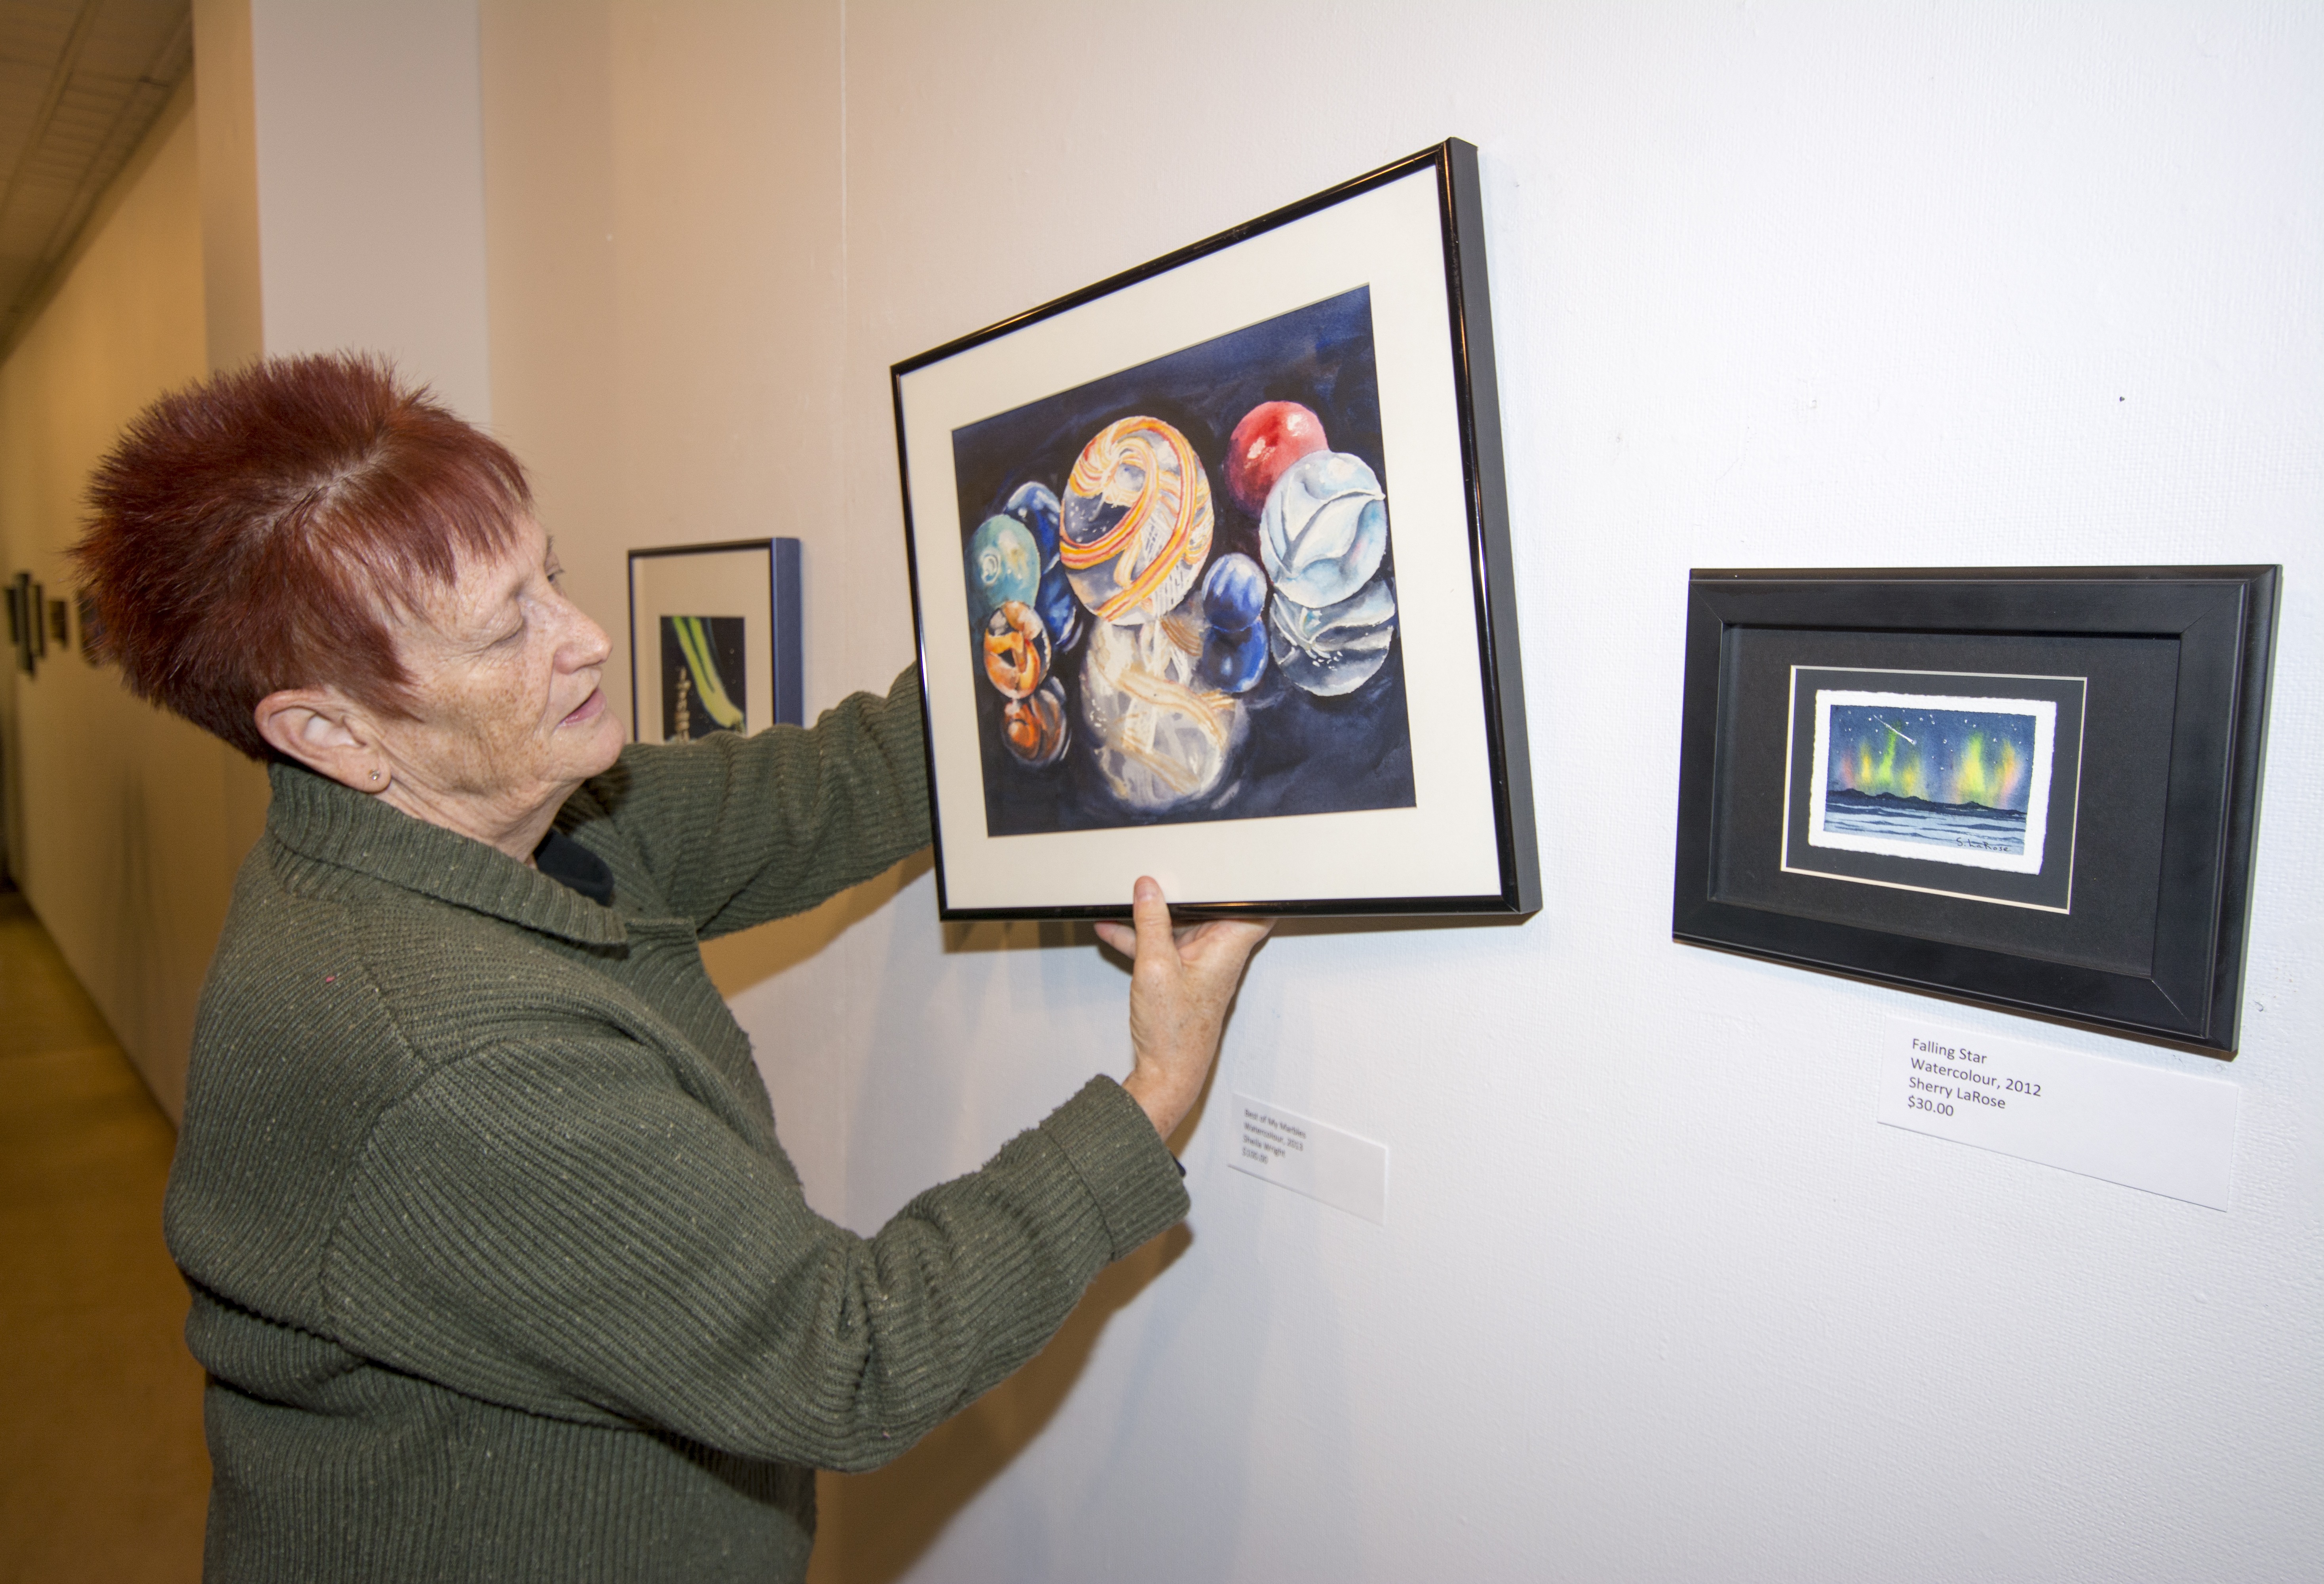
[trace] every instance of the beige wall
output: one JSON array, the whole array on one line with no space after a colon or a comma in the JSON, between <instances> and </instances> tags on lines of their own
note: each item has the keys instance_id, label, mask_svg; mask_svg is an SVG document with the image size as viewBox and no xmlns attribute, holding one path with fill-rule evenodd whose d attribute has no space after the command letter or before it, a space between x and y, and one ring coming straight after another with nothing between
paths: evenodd
<instances>
[{"instance_id":1,"label":"beige wall","mask_svg":"<svg viewBox=\"0 0 2324 1584\"><path fill-rule=\"evenodd\" d=\"M11 673L6 721L10 866L37 912L168 1110L181 1109L186 1055L198 987L223 917L233 873L254 832L264 786L257 771L207 735L128 696L114 671L53 649L35 678ZM72 586L63 552L78 533L88 472L131 416L157 394L208 371L200 196L191 89L181 91L110 193L60 283L0 368L0 570L29 570L55 594Z\"/></svg>"},{"instance_id":2,"label":"beige wall","mask_svg":"<svg viewBox=\"0 0 2324 1584\"><path fill-rule=\"evenodd\" d=\"M1215 1115L1187 1147L1192 1224L1114 1271L1038 1362L881 1475L833 1483L821 1579L1754 1576L2291 1575L2317 1552L2319 1197L2318 797L2324 609L2310 597L2321 488L2316 218L2324 147L2311 107L2324 32L2313 6L2171 0L2135 17L2066 6L1997 32L1967 9L1225 3L1171 14L1056 5L484 0L480 68L491 413L531 465L581 598L622 634L626 549L777 532L807 541L809 707L884 680L909 652L885 369L897 359L1456 131L1481 144L1549 906L1524 929L1287 928L1259 959L1230 1033L1222 1081L1387 1143L1396 1163L1384 1227L1240 1177ZM2236 1207L2224 1215L1875 1126L1865 1095L1868 1033L1924 1000L1673 946L1667 908L1680 594L1690 565L1840 565L1882 559L1977 562L2283 560L2289 579L2246 1023ZM939 926L925 863L707 954L756 1047L814 1203L867 1230L928 1182L968 1168L1094 1070L1123 1069L1122 979L1076 930ZM250 806L250 771L67 656L5 698L13 852L35 903L166 1098ZM183 105L161 125L0 378L0 562L58 585L86 468L142 400L204 369L201 205ZM1950 1006L1946 1021L2209 1075L2203 1059ZM317 42L327 8L259 11L349 70L361 27ZM1977 1361L1918 1391L1897 1339L1923 1335ZM1927 1469L1978 1523L1929 1515ZM261 191L267 226L321 223ZM453 69L462 14L431 7ZM1606 796L1608 743L1629 779Z\"/></svg>"},{"instance_id":3,"label":"beige wall","mask_svg":"<svg viewBox=\"0 0 2324 1584\"><path fill-rule=\"evenodd\" d=\"M237 367L261 356L264 347L255 107L250 0L192 0L195 63L198 87L195 109L201 192L201 223L208 366L214 371Z\"/></svg>"},{"instance_id":4,"label":"beige wall","mask_svg":"<svg viewBox=\"0 0 2324 1584\"><path fill-rule=\"evenodd\" d=\"M626 552L629 549L772 534L801 537L815 606L857 566L844 522L837 394L843 340L837 6L735 2L669 7L587 0L493 0L482 7L493 427L530 465L576 597L604 621L617 643L608 692L627 715ZM869 635L809 628L809 701L892 675L909 641L908 618L892 618Z\"/></svg>"},{"instance_id":5,"label":"beige wall","mask_svg":"<svg viewBox=\"0 0 2324 1584\"><path fill-rule=\"evenodd\" d=\"M1159 10L1036 0L806 0L790 5L483 0L493 417L532 464L584 601L619 629L625 548L773 532L806 539L810 709L884 679L909 653L888 365L1448 135L1481 151L1547 908L1523 929L1286 927L1260 956L1231 1026L1221 1081L1386 1144L1394 1157L1387 1226L1364 1224L1235 1172L1220 1107L1192 1133L1189 1230L1113 1270L1043 1358L881 1474L825 1482L827 1581L1609 1577L2291 1576L2318 1552L2319 1105L2318 781L2319 414L2318 224L2324 11L2286 0L2041 7L1997 30L1978 5L1633 5L1625 0L1199 0ZM1674 946L1668 912L1683 588L1690 566L1856 564L2286 561L2289 587L2246 1010L2237 1207L2226 1216L1877 1126L1866 1055L1884 1018L1931 1011L1920 997ZM865 1230L1124 1057L1121 977L1076 930L940 926L925 866L707 954L756 1049L815 1205ZM2218 1076L2205 1059L1948 1005L1946 1022ZM1961 1361L1932 1385L1905 1366L1901 1337L1939 1336ZM1932 1468L1969 1525L1925 1505Z\"/></svg>"},{"instance_id":6,"label":"beige wall","mask_svg":"<svg viewBox=\"0 0 2324 1584\"><path fill-rule=\"evenodd\" d=\"M810 716L855 688L882 688L912 653L900 530L890 512L861 510L862 459L843 444L848 359L841 5L728 3L669 7L613 0L485 0L481 9L493 425L528 463L576 597L615 638L606 692L628 714L627 551L768 534L803 540L807 706ZM705 960L752 1029L787 1144L823 1212L846 1219L850 1149L864 1112L865 1056L881 1043L867 1024L897 987L887 948L898 889L927 873L921 858L803 917L707 945ZM881 1538L940 1523L944 1505L910 1483L873 1487L826 1477L817 1581L872 1579L894 1549ZM873 450L872 488L892 487L891 451Z\"/></svg>"},{"instance_id":7,"label":"beige wall","mask_svg":"<svg viewBox=\"0 0 2324 1584\"><path fill-rule=\"evenodd\" d=\"M575 596L614 639L605 691L624 717L630 710L626 554L630 549L779 534L804 541L807 698L810 714L855 687L883 686L909 654L909 616L881 597L902 542L875 522L876 549L847 521L838 395L844 336L838 6L730 3L665 7L598 0L486 0L481 12L493 427L528 464ZM796 1130L803 1168L838 1182L849 1112L844 1045L808 1051L769 1077ZM800 921L710 945L710 968L730 995L783 976L869 905L860 895ZM860 985L828 972L790 977L822 1024Z\"/></svg>"},{"instance_id":8,"label":"beige wall","mask_svg":"<svg viewBox=\"0 0 2324 1584\"><path fill-rule=\"evenodd\" d=\"M490 421L476 0L403 0L319 4L313 0L229 0L246 12L258 262L264 352L283 356L352 347L385 355L408 373L426 379L438 398L472 421Z\"/></svg>"}]
</instances>

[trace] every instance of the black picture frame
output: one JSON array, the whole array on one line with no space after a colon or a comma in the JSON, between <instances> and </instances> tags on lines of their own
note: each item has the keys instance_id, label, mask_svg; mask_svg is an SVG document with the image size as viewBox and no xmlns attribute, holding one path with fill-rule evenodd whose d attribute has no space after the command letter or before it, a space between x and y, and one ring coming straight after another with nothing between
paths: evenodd
<instances>
[{"instance_id":1,"label":"black picture frame","mask_svg":"<svg viewBox=\"0 0 2324 1584\"><path fill-rule=\"evenodd\" d=\"M1154 872L1177 906L1211 914L1529 914L1541 905L1476 148L1451 140L893 366L891 375L936 839L938 910L945 920L1123 918L1133 876ZM1285 632L1307 620L1296 569L1263 548L1244 559L1271 561L1250 614L1203 628L1201 675L1251 690L1250 718L1279 732L1229 769L1230 746L1189 773L1194 796L1169 783L1149 797L1093 764L1106 738L1067 683L1095 690L1115 676L1093 653L1142 624L1146 641L1197 604L1213 570L1265 518L1252 478L1226 465L1230 400L1180 370L1227 369L1237 381L1265 363L1241 350L1355 316L1359 295L1370 401L1313 410L1329 451L1365 462L1389 519L1389 551L1349 605L1396 578L1386 658L1343 694L1318 690L1344 680ZM1065 594L1056 523L1074 550L1068 476L1118 422L1177 432L1209 488L1191 593L1158 584L1142 609ZM1034 483L1051 492L1040 609L1020 628L1038 664L1017 673L1036 692L987 691L976 653L979 594L960 570L979 530ZM1236 384L1236 412L1315 401L1300 387ZM1002 782L1059 766L1077 782L1010 803ZM1259 635L1266 654L1252 669L1212 671L1212 650ZM1328 755L1366 756L1358 773L1326 775ZM1324 258L1325 237L1357 238L1336 263ZM1037 437L1017 453L991 440L1019 431ZM1117 597L1141 578L1124 555ZM1437 713L1475 723L1457 739ZM1038 503L1020 516L1033 542ZM1411 697L1432 705L1416 729Z\"/></svg>"},{"instance_id":2,"label":"black picture frame","mask_svg":"<svg viewBox=\"0 0 2324 1584\"><path fill-rule=\"evenodd\" d=\"M35 674L37 662L36 636L34 630L32 583L29 572L20 571L5 587L10 643L19 671L27 675Z\"/></svg>"},{"instance_id":3,"label":"black picture frame","mask_svg":"<svg viewBox=\"0 0 2324 1584\"><path fill-rule=\"evenodd\" d=\"M1696 570L1690 575L1672 931L1673 939L2222 1056L2236 1048L2281 568L2273 566ZM1975 800L1945 793L1911 799L1868 744L1925 731L1887 700L1926 700L1940 732L1969 732L1994 694L2026 713L2071 705L2074 680L2084 681L2077 806L2051 802L2049 848L2037 851L2030 792L2019 811L2026 829L1991 845L2033 872L2020 881L1963 866L1989 860L1914 844L1959 814L1982 817ZM1908 843L1858 842L1905 858L1818 853L1799 866L1798 787L1812 795L1843 783L1868 830L1907 832ZM1837 725L1803 761L1799 712L1812 688L1823 712L1854 709L1867 736L1849 739ZM1844 690L1849 671L1867 672L1874 690Z\"/></svg>"}]
</instances>

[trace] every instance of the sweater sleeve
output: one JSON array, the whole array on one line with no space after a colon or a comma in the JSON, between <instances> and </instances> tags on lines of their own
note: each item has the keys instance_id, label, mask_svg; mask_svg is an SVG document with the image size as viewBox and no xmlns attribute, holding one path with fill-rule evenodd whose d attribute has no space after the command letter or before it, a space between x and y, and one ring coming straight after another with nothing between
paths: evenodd
<instances>
[{"instance_id":1,"label":"sweater sleeve","mask_svg":"<svg viewBox=\"0 0 2324 1584\"><path fill-rule=\"evenodd\" d=\"M806 910L930 843L930 814L918 672L907 667L883 698L858 692L824 713L812 728L777 725L747 737L722 732L685 745L632 745L613 771L587 783L559 822L615 866L617 888L641 881L706 939ZM632 863L642 874L622 874Z\"/></svg>"},{"instance_id":2,"label":"sweater sleeve","mask_svg":"<svg viewBox=\"0 0 2324 1584\"><path fill-rule=\"evenodd\" d=\"M872 1237L860 1237L813 1214L783 1163L750 1144L681 1089L650 1053L610 1039L581 1062L573 1050L504 1049L473 1057L435 1076L378 1127L344 1207L326 1274L328 1311L343 1346L467 1394L540 1413L648 1425L735 1454L853 1471L879 1466L1013 1371L1047 1342L1099 1269L1183 1216L1187 1202L1175 1163L1138 1107L1111 1079L1098 1079L977 1172L922 1193Z\"/></svg>"}]
</instances>

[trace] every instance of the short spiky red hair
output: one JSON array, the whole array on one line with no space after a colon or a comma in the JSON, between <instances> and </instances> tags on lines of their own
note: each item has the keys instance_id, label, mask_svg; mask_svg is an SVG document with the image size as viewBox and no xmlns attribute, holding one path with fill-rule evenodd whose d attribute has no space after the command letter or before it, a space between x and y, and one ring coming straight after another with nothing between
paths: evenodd
<instances>
[{"instance_id":1,"label":"short spiky red hair","mask_svg":"<svg viewBox=\"0 0 2324 1584\"><path fill-rule=\"evenodd\" d=\"M258 759L272 755L254 721L254 706L278 690L329 685L379 710L407 714L410 678L398 657L392 618L423 612L430 593L453 586L460 553L501 554L532 503L524 470L512 453L368 355L339 354L269 359L161 398L136 418L91 478L89 529L73 552L105 627L106 656L121 662L129 686Z\"/></svg>"}]
</instances>

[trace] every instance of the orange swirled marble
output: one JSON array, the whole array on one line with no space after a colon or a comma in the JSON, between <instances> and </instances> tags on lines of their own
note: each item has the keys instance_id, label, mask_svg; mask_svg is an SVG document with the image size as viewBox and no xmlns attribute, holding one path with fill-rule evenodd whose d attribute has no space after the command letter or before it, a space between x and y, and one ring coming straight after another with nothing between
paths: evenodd
<instances>
[{"instance_id":1,"label":"orange swirled marble","mask_svg":"<svg viewBox=\"0 0 2324 1584\"><path fill-rule=\"evenodd\" d=\"M1059 555L1078 599L1103 622L1125 625L1143 625L1176 607L1193 585L1210 552L1213 518L1210 483L1203 465L1182 432L1152 417L1131 416L1111 422L1086 444L1072 468L1064 496Z\"/></svg>"},{"instance_id":2,"label":"orange swirled marble","mask_svg":"<svg viewBox=\"0 0 2324 1584\"><path fill-rule=\"evenodd\" d=\"M983 638L983 661L988 678L1001 692L1010 699L1022 699L1033 693L1049 675L1053 660L1052 644L1038 614L1022 601L1005 601L988 619Z\"/></svg>"},{"instance_id":3,"label":"orange swirled marble","mask_svg":"<svg viewBox=\"0 0 2324 1584\"><path fill-rule=\"evenodd\" d=\"M1059 683L1052 678L1027 697L1011 700L1003 709L1003 742L1010 753L1029 768L1043 768L1056 763L1063 755L1071 736L1065 696Z\"/></svg>"}]
</instances>

